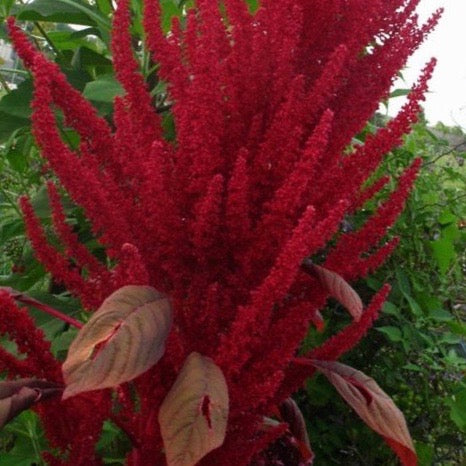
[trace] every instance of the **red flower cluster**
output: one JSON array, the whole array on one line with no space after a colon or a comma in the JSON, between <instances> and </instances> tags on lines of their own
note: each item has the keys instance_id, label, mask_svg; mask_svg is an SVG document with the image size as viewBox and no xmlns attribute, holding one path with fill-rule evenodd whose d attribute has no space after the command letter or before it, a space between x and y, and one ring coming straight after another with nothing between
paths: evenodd
<instances>
[{"instance_id":1,"label":"red flower cluster","mask_svg":"<svg viewBox=\"0 0 466 466\"><path fill-rule=\"evenodd\" d=\"M202 464L249 464L253 457L284 431L282 427L263 431L263 416L298 389L309 372L293 360L310 322L321 324L320 310L329 296L318 280L301 269L303 258L315 256L333 239L322 265L353 281L378 267L395 247L396 241L383 243L383 238L402 208L420 166L418 161L401 176L397 189L359 231L342 233L340 223L384 186L386 178L362 188L390 149L399 144L415 119L435 63L429 63L399 115L358 147L352 147L352 140L386 97L399 70L437 22L439 11L423 26L418 26L414 10L419 0L264 0L253 16L243 0L210 1L198 0L196 8L188 11L184 21L175 20L168 36L161 33L159 0L145 0L146 42L160 68L160 79L167 81L177 141L168 141L131 48L129 0L120 0L115 14L112 45L116 75L127 93L114 101L114 130L66 81L59 69L34 49L13 21L9 22L10 33L19 55L34 75L33 123L35 136L60 185L49 183L54 229L62 247L52 247L27 198L21 201L29 236L38 257L45 267L92 311L106 296L125 284L148 284L172 297L175 315L165 355L157 366L133 381L139 402L125 384L117 391L121 410L113 414L107 392L79 396L65 402L49 401L41 409L49 441L67 461L52 460L57 464L100 464L92 449L105 418L112 418L135 442L127 464L165 464L156 412L187 355L195 350L214 359L226 376L230 398L230 413L225 444L202 460ZM18 329L12 333L4 316L14 305L2 294L0 331L9 333L26 353L35 352L22 361L14 361L2 350L1 365L22 376L44 376L44 364L57 381L56 370L40 334L29 329L28 317L13 309ZM368 306L362 318L311 352L313 358L334 359L354 346L370 327L387 293L385 287ZM100 262L82 245L66 222L58 191L63 188L84 211L112 266ZM73 150L61 138L53 111L61 109L67 125L80 133L79 149Z\"/></svg>"}]
</instances>

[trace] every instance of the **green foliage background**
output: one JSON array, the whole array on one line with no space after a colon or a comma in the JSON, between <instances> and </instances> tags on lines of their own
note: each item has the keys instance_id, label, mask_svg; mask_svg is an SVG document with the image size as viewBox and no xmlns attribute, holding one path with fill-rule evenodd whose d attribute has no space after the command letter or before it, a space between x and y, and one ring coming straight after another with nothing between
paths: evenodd
<instances>
[{"instance_id":1,"label":"green foliage background","mask_svg":"<svg viewBox=\"0 0 466 466\"><path fill-rule=\"evenodd\" d=\"M366 340L346 358L346 362L373 377L387 393L391 395L405 414L415 442L421 465L462 465L466 460L466 384L463 378L466 365L466 296L464 283L466 231L466 169L465 165L466 145L457 144L466 139L461 130L443 127L429 128L422 119L399 149L390 154L381 170L395 176L417 156L424 157L424 167L406 209L391 234L402 237L400 245L387 264L368 280L356 285L365 302L385 282L390 282L393 290L380 318ZM11 70L0 64L0 286L11 286L72 315L79 306L65 291L54 284L34 257L26 237L16 200L24 192L31 196L36 211L46 225L50 225L50 210L43 185L46 171L32 136L30 123L31 79L18 63ZM112 99L123 91L113 75L109 43L112 8L111 0L0 0L0 39L8 41L3 19L12 14L21 20L39 48L57 62L72 84L85 95L105 118L112 119ZM316 376L297 397L306 415L312 444L316 454L315 465L391 465L395 461L391 452L376 435L369 431L340 399L323 377ZM33 412L24 412L0 433L0 466L44 464L38 452L45 444L39 421ZM164 116L167 137L175 137L169 113L165 111L166 89L156 78L156 69L142 44L141 1L133 0L135 15L133 33L142 71L151 85L154 102ZM63 358L74 333L63 324L30 310L48 337L57 356ZM105 464L121 464L125 449L118 431L107 423L98 448L105 453ZM346 314L340 307L330 305L324 314L328 324L322 334L311 329L304 346L314 346L345 324ZM100 250L91 237L87 223L81 212L70 205L66 214L82 240L97 256ZM163 8L163 28L168 31L172 15L180 15L193 1L161 0ZM378 206L377 197L366 204L365 209L347 223L355 229ZM377 114L353 143L358 143L384 123L384 118ZM63 126L62 134L72 146L78 141L77 134ZM407 93L401 88L391 95L395 99ZM16 349L4 339L0 343L14 353ZM249 0L251 11L257 9L257 1Z\"/></svg>"}]
</instances>

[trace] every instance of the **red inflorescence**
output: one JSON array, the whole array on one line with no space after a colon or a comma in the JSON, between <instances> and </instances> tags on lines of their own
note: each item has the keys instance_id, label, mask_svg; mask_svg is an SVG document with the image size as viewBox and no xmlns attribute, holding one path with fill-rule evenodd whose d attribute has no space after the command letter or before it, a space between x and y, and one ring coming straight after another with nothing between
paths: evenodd
<instances>
[{"instance_id":1,"label":"red inflorescence","mask_svg":"<svg viewBox=\"0 0 466 466\"><path fill-rule=\"evenodd\" d=\"M386 97L399 70L437 22L439 11L422 27L413 12L419 0L263 0L253 15L242 0L199 0L182 21L174 20L169 35L162 34L159 0L144 0L146 43L160 67L159 78L167 82L177 141L168 141L131 47L129 0L120 0L115 14L112 46L116 75L127 94L115 100L113 128L66 81L59 68L34 49L14 21L9 21L10 35L21 58L34 75L33 125L35 137L49 166L60 183L48 185L58 249L49 240L28 199L21 200L29 237L38 257L57 282L62 282L91 312L114 290L126 284L148 284L171 296L176 319L161 362L133 382L140 399L138 408L125 386L119 390L122 411L112 415L107 391L79 396L66 402L48 401L40 411L52 446L62 453L62 460L47 458L57 464L100 464L93 451L105 418L110 416L136 441L135 449L128 456L128 464L165 464L156 412L187 355L196 350L214 359L226 376L231 402L225 443L204 458L201 464L249 464L254 456L284 432L282 427L264 430L262 418L299 388L307 374L294 358L310 322L321 325L320 312L328 295L319 282L300 268L303 258L311 257L351 281L377 268L396 246L396 239L384 244L383 238L401 210L420 166L418 160L401 176L397 188L360 230L344 233L340 223L386 184L386 177L367 187L367 181L415 120L435 63L430 61L399 115L360 146L352 147L352 140ZM32 330L32 321L1 292L0 331L13 338L27 359L17 360L0 351L1 364L11 375L48 377L56 381L58 362L54 362L40 332ZM369 305L363 317L310 353L313 358L334 359L353 347L369 329L389 290L383 288ZM59 194L62 189L83 209L108 257L105 265L82 245L66 221ZM70 148L61 138L53 110L62 110L66 124L81 135L78 149ZM49 419L62 419L58 429Z\"/></svg>"}]
</instances>

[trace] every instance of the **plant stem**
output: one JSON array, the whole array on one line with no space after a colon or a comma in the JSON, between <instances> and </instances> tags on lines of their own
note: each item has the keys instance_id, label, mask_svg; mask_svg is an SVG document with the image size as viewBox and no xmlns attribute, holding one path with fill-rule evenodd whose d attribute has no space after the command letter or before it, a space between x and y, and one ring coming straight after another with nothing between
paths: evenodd
<instances>
[{"instance_id":1,"label":"plant stem","mask_svg":"<svg viewBox=\"0 0 466 466\"><path fill-rule=\"evenodd\" d=\"M0 74L0 83L7 93L10 93L11 91L11 90L7 82L1 73Z\"/></svg>"},{"instance_id":2,"label":"plant stem","mask_svg":"<svg viewBox=\"0 0 466 466\"><path fill-rule=\"evenodd\" d=\"M62 55L61 51L57 49L47 33L40 24L39 22L35 21L34 24L35 26L39 31L49 45L57 56L61 57Z\"/></svg>"},{"instance_id":3,"label":"plant stem","mask_svg":"<svg viewBox=\"0 0 466 466\"><path fill-rule=\"evenodd\" d=\"M36 308L73 326L79 329L83 327L83 323L51 307L17 291L3 287L0 288L4 290L6 289L15 300L22 303Z\"/></svg>"}]
</instances>

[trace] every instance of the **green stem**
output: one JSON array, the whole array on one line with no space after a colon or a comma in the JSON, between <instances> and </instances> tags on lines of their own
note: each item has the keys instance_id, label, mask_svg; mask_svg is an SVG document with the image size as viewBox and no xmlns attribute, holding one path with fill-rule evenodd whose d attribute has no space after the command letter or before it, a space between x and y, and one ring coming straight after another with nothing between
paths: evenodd
<instances>
[{"instance_id":1,"label":"green stem","mask_svg":"<svg viewBox=\"0 0 466 466\"><path fill-rule=\"evenodd\" d=\"M18 206L16 201L14 201L8 192L4 189L0 188L0 192L11 205L16 212L21 216L22 216L22 213Z\"/></svg>"},{"instance_id":2,"label":"green stem","mask_svg":"<svg viewBox=\"0 0 466 466\"><path fill-rule=\"evenodd\" d=\"M36 459L40 461L40 466L44 465L43 464L39 447L37 439L36 429L34 429L34 427L31 422L28 422L27 425L28 432L36 457Z\"/></svg>"},{"instance_id":3,"label":"green stem","mask_svg":"<svg viewBox=\"0 0 466 466\"><path fill-rule=\"evenodd\" d=\"M0 83L7 93L10 93L11 91L11 90L8 84L1 73L0 71Z\"/></svg>"},{"instance_id":4,"label":"green stem","mask_svg":"<svg viewBox=\"0 0 466 466\"><path fill-rule=\"evenodd\" d=\"M0 72L4 73L19 74L25 75L29 75L29 71L28 73L27 71L13 68L0 68Z\"/></svg>"},{"instance_id":5,"label":"green stem","mask_svg":"<svg viewBox=\"0 0 466 466\"><path fill-rule=\"evenodd\" d=\"M61 57L62 55L61 51L57 49L47 33L42 27L39 22L35 21L34 24L46 41L55 53L57 56Z\"/></svg>"}]
</instances>

